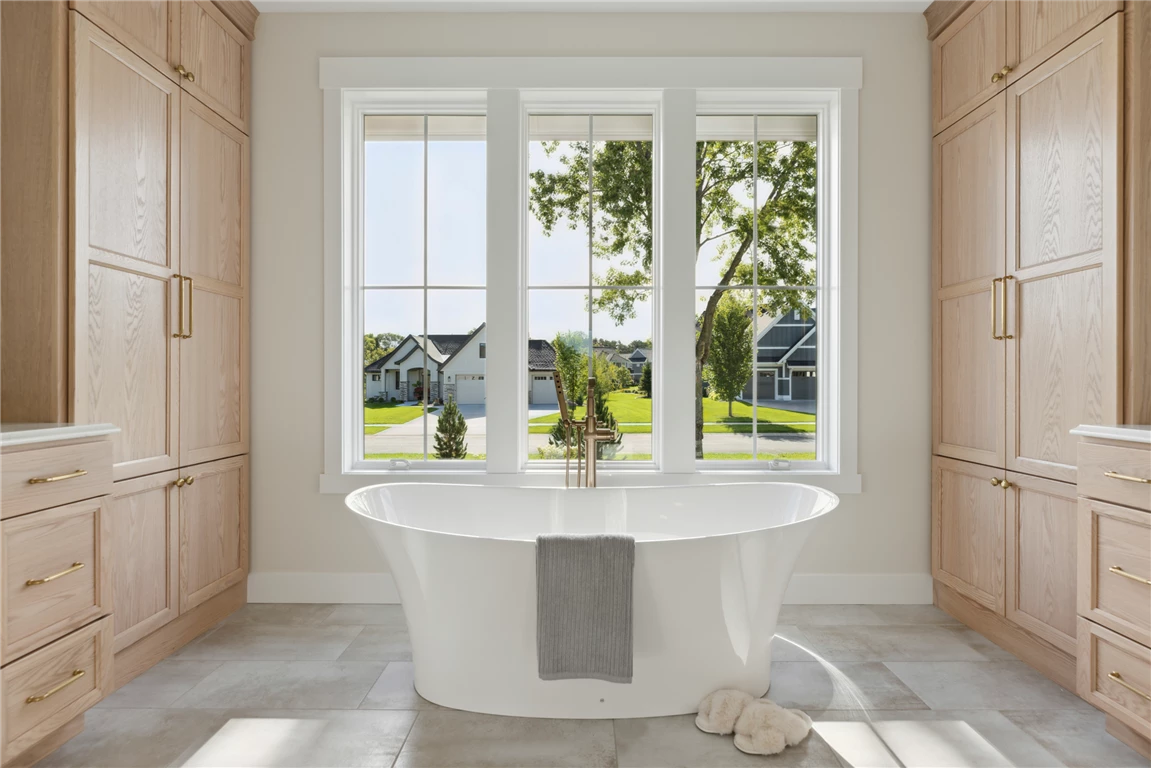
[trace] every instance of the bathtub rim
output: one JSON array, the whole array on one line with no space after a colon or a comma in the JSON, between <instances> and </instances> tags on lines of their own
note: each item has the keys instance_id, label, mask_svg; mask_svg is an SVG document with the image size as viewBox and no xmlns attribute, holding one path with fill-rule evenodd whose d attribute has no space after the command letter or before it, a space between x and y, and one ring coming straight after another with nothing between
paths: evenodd
<instances>
[{"instance_id":1,"label":"bathtub rim","mask_svg":"<svg viewBox=\"0 0 1151 768\"><path fill-rule=\"evenodd\" d=\"M827 498L823 508L814 514L801 520L729 532L651 540L637 540L636 545L670 544L689 541L699 541L724 537L747 535L814 522L834 511L840 504L839 495L820 486L788 481L748 481L686 484L680 485L643 485L603 488L607 491L691 488L716 488L740 486L786 485L809 489ZM353 490L344 496L344 506L356 515L366 520L404 530L429 534L484 541L502 541L535 544L536 538L511 538L503 536L481 536L473 534L434 530L380 519L354 508L351 503L352 497L361 495L378 488L407 487L417 486L425 487L479 488L506 490L541 490L567 492L593 491L602 489L568 488L544 488L518 485L496 486L478 483L455 483L407 481L378 483Z\"/></svg>"}]
</instances>

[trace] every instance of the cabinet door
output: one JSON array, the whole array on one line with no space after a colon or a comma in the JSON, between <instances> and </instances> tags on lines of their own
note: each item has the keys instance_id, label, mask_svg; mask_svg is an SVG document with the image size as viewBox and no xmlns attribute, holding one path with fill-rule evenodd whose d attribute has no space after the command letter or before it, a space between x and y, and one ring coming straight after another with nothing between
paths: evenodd
<instances>
[{"instance_id":1,"label":"cabinet door","mask_svg":"<svg viewBox=\"0 0 1151 768\"><path fill-rule=\"evenodd\" d=\"M179 81L179 76L175 70L179 48L179 2L166 0L71 0L71 7L78 11L173 81Z\"/></svg>"},{"instance_id":2,"label":"cabinet door","mask_svg":"<svg viewBox=\"0 0 1151 768\"><path fill-rule=\"evenodd\" d=\"M1069 482L1076 480L1076 438L1068 433L1075 425L1119 423L1121 382L1120 321L1122 298L1118 276L1121 205L1122 16L1114 16L1011 86L1007 93L1008 201L1008 275L1004 300L1008 302L1007 349L1007 469Z\"/></svg>"},{"instance_id":3,"label":"cabinet door","mask_svg":"<svg viewBox=\"0 0 1151 768\"><path fill-rule=\"evenodd\" d=\"M1076 648L1076 619L1077 493L1075 485L1047 480L1008 472L1006 535L1006 618L1073 656Z\"/></svg>"},{"instance_id":4,"label":"cabinet door","mask_svg":"<svg viewBox=\"0 0 1151 768\"><path fill-rule=\"evenodd\" d=\"M178 473L171 471L115 483L113 494L106 501L110 523L112 585L114 597L114 652L121 650L165 625L179 614L178 587L178 503L176 481Z\"/></svg>"},{"instance_id":5,"label":"cabinet door","mask_svg":"<svg viewBox=\"0 0 1151 768\"><path fill-rule=\"evenodd\" d=\"M190 97L184 103L182 122L182 271L190 280L186 286L187 316L186 337L181 343L181 465L189 465L248 452L248 294L248 137Z\"/></svg>"},{"instance_id":6,"label":"cabinet door","mask_svg":"<svg viewBox=\"0 0 1151 768\"><path fill-rule=\"evenodd\" d=\"M933 304L933 453L996 466L1005 466L1005 348L998 338L1000 285L1005 264L1004 147L1004 97L1000 94L937 136L934 141L933 275L935 298Z\"/></svg>"},{"instance_id":7,"label":"cabinet door","mask_svg":"<svg viewBox=\"0 0 1151 768\"><path fill-rule=\"evenodd\" d=\"M248 571L248 460L246 455L180 470L186 481L180 491L180 611L187 611L243 580Z\"/></svg>"},{"instance_id":8,"label":"cabinet door","mask_svg":"<svg viewBox=\"0 0 1151 768\"><path fill-rule=\"evenodd\" d=\"M1014 68L1006 81L1010 84L1113 14L1123 9L1123 2L1115 0L1009 0L1006 5L1007 63Z\"/></svg>"},{"instance_id":9,"label":"cabinet door","mask_svg":"<svg viewBox=\"0 0 1151 768\"><path fill-rule=\"evenodd\" d=\"M111 422L121 429L113 437L113 477L117 480L175 468L178 460L178 339L173 338L177 320L178 260L179 88L73 10L72 21L73 239L75 262L72 388L74 422L83 423Z\"/></svg>"},{"instance_id":10,"label":"cabinet door","mask_svg":"<svg viewBox=\"0 0 1151 768\"><path fill-rule=\"evenodd\" d=\"M932 43L932 63L933 133L938 133L1003 89L1006 84L999 73L1007 62L1005 15L1004 3L985 0L973 4L943 31Z\"/></svg>"},{"instance_id":11,"label":"cabinet door","mask_svg":"<svg viewBox=\"0 0 1151 768\"><path fill-rule=\"evenodd\" d=\"M1004 614L1005 492L999 484L1004 472L973 464L937 457L933 461L932 514L932 561L933 577L971 599L1000 614Z\"/></svg>"},{"instance_id":12,"label":"cabinet door","mask_svg":"<svg viewBox=\"0 0 1151 768\"><path fill-rule=\"evenodd\" d=\"M189 73L184 76L184 88L241 130L247 132L250 98L249 89L250 41L208 0L195 0L181 3L180 61Z\"/></svg>"}]
</instances>

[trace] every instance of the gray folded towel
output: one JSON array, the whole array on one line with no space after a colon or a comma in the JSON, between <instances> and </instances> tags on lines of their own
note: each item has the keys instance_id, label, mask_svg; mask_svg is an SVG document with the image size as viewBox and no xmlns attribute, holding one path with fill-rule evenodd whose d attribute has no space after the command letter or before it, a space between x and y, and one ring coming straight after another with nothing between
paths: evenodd
<instances>
[{"instance_id":1,"label":"gray folded towel","mask_svg":"<svg viewBox=\"0 0 1151 768\"><path fill-rule=\"evenodd\" d=\"M538 536L536 544L537 627L538 674L541 680L596 679L618 683L631 683L633 670L632 593L636 541L630 535L584 535L550 534Z\"/></svg>"}]
</instances>

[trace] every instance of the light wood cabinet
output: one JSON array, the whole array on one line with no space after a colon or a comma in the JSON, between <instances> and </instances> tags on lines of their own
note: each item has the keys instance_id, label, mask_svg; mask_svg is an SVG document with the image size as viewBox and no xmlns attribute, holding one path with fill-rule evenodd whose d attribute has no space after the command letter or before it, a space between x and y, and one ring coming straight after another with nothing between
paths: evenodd
<instances>
[{"instance_id":1,"label":"light wood cabinet","mask_svg":"<svg viewBox=\"0 0 1151 768\"><path fill-rule=\"evenodd\" d=\"M178 64L180 3L174 0L71 0L70 6L146 61L159 72L176 82L181 78L174 68Z\"/></svg>"},{"instance_id":2,"label":"light wood cabinet","mask_svg":"<svg viewBox=\"0 0 1151 768\"><path fill-rule=\"evenodd\" d=\"M1079 622L1078 693L1091 704L1118 719L1144 740L1144 749L1151 738L1151 649L1110 630L1080 618Z\"/></svg>"},{"instance_id":3,"label":"light wood cabinet","mask_svg":"<svg viewBox=\"0 0 1151 768\"><path fill-rule=\"evenodd\" d=\"M106 502L111 551L117 553L110 567L114 604L114 650L119 651L168 623L179 615L178 576L179 534L179 509L176 482L179 472L171 471L119 482Z\"/></svg>"},{"instance_id":4,"label":"light wood cabinet","mask_svg":"<svg viewBox=\"0 0 1151 768\"><path fill-rule=\"evenodd\" d=\"M122 429L113 439L113 470L116 480L178 467L179 340L173 336L177 321L179 224L178 200L180 96L179 87L82 16L72 12L72 126L75 139L72 212L75 259L72 384L74 421L81 423L111 422Z\"/></svg>"},{"instance_id":5,"label":"light wood cabinet","mask_svg":"<svg viewBox=\"0 0 1151 768\"><path fill-rule=\"evenodd\" d=\"M1069 654L1076 653L1076 606L1077 498L1075 485L1008 472L1006 530L1006 618Z\"/></svg>"},{"instance_id":6,"label":"light wood cabinet","mask_svg":"<svg viewBox=\"0 0 1151 768\"><path fill-rule=\"evenodd\" d=\"M241 581L248 572L248 460L245 455L185 469L185 482L179 490L180 518L180 612L189 610Z\"/></svg>"},{"instance_id":7,"label":"light wood cabinet","mask_svg":"<svg viewBox=\"0 0 1151 768\"><path fill-rule=\"evenodd\" d=\"M249 90L250 40L209 0L188 0L181 4L180 23L180 60L190 75L185 75L183 87L242 131L247 131L250 99Z\"/></svg>"},{"instance_id":8,"label":"light wood cabinet","mask_svg":"<svg viewBox=\"0 0 1151 768\"><path fill-rule=\"evenodd\" d=\"M1123 10L1123 2L1115 0L1011 0L1006 3L1007 63L1012 69L1007 78L1008 84L1028 73L1038 65L1113 14Z\"/></svg>"},{"instance_id":9,"label":"light wood cabinet","mask_svg":"<svg viewBox=\"0 0 1151 768\"><path fill-rule=\"evenodd\" d=\"M1000 483L1004 478L1003 472L974 464L935 456L933 460L932 531L932 563L933 577L973 601L1001 615L1004 611L1004 583L1006 495Z\"/></svg>"},{"instance_id":10,"label":"light wood cabinet","mask_svg":"<svg viewBox=\"0 0 1151 768\"><path fill-rule=\"evenodd\" d=\"M941 131L1004 88L1006 84L1001 71L1007 63L1006 9L1004 3L984 0L972 4L932 42L932 104L934 133Z\"/></svg>"},{"instance_id":11,"label":"light wood cabinet","mask_svg":"<svg viewBox=\"0 0 1151 768\"><path fill-rule=\"evenodd\" d=\"M1069 432L1079 424L1121 423L1122 352L1121 348L1122 296L1119 274L1122 185L1121 117L1122 113L1122 16L1115 16L1071 44L1010 87L1007 94L1007 186L1008 216L1006 302L1008 469L1073 482L1076 478L1076 439Z\"/></svg>"},{"instance_id":12,"label":"light wood cabinet","mask_svg":"<svg viewBox=\"0 0 1151 768\"><path fill-rule=\"evenodd\" d=\"M935 454L992 465L1005 466L1005 352L997 329L1001 322L996 310L1005 258L1005 208L1002 194L1006 169L1004 136L1005 98L997 96L935 137L933 149L934 206L938 214L934 219L933 240L935 298L933 304L934 366L933 441Z\"/></svg>"},{"instance_id":13,"label":"light wood cabinet","mask_svg":"<svg viewBox=\"0 0 1151 768\"><path fill-rule=\"evenodd\" d=\"M199 102L186 98L182 123L182 272L187 278L188 324L181 345L181 464L186 466L242 453L248 451L248 337L248 137Z\"/></svg>"}]
</instances>

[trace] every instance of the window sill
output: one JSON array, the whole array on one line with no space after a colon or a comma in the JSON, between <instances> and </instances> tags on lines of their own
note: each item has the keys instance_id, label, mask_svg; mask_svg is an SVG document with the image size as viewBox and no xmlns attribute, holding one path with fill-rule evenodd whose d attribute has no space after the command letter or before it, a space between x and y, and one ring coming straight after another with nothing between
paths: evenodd
<instances>
[{"instance_id":1,"label":"window sill","mask_svg":"<svg viewBox=\"0 0 1151 768\"><path fill-rule=\"evenodd\" d=\"M788 482L808 484L842 495L862 494L862 476L858 474L844 474L830 471L768 470L751 471L733 470L704 470L692 473L674 474L651 470L632 469L621 471L600 469L598 475L600 488L625 487L701 485L765 482ZM517 473L495 474L479 471L450 471L421 469L369 471L351 471L340 474L320 474L320 494L343 495L370 485L393 483L437 483L554 488L564 488L564 473L562 469L540 468Z\"/></svg>"}]
</instances>

